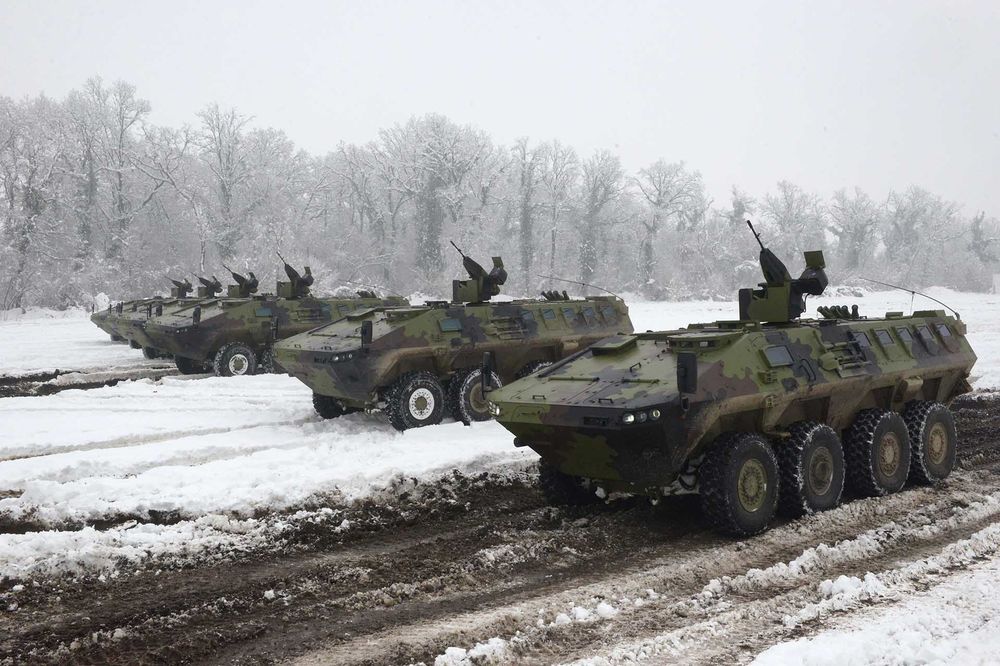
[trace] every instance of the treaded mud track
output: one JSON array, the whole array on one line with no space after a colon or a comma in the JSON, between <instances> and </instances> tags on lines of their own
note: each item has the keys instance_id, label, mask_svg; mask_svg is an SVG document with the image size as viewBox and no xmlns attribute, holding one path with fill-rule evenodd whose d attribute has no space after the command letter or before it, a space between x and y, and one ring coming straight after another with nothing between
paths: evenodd
<instances>
[{"instance_id":1,"label":"treaded mud track","mask_svg":"<svg viewBox=\"0 0 1000 666\"><path fill-rule=\"evenodd\" d=\"M936 488L912 488L881 500L853 500L831 512L779 524L762 536L740 542L718 536L704 527L695 498L678 498L655 507L639 499L576 509L550 509L530 484L471 479L450 485L448 492L392 506L371 504L353 509L359 528L340 535L327 528L301 531L272 551L205 566L136 573L109 581L39 581L18 595L18 609L0 614L0 663L216 663L265 664L288 660L319 664L430 664L451 645L469 648L497 637L504 645L493 657L501 663L554 663L599 655L612 664L633 661L701 663L745 662L772 643L822 627L822 599L816 598L817 582L838 576L901 571L900 566L935 558L935 574L923 576L916 564L892 579L920 590L970 562L953 555L949 545L970 540L1000 521L1000 395L984 394L955 402L960 438L959 467L949 480ZM602 601L618 610L581 621L556 620L576 608L595 610ZM793 571L781 564L797 558L806 565ZM790 624L784 618L798 613L804 621Z\"/></svg>"}]
</instances>

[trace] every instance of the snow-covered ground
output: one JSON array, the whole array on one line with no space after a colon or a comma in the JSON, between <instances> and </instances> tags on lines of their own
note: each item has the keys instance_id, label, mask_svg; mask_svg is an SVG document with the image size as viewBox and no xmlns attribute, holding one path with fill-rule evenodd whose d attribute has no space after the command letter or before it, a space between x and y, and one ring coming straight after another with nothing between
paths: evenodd
<instances>
[{"instance_id":1,"label":"snow-covered ground","mask_svg":"<svg viewBox=\"0 0 1000 666\"><path fill-rule=\"evenodd\" d=\"M112 342L109 336L89 321L89 314L79 310L60 311L42 310L30 310L25 313L14 311L0 312L0 376L13 376L41 372L76 370L82 371L112 367L139 367L152 364L138 351L130 348L128 344Z\"/></svg>"},{"instance_id":2,"label":"snow-covered ground","mask_svg":"<svg viewBox=\"0 0 1000 666\"><path fill-rule=\"evenodd\" d=\"M1000 559L993 557L953 576L928 590L920 592L909 591L895 604L862 611L814 636L778 644L759 655L753 664L757 666L859 666L873 664L897 665L938 664L995 664L1000 658L1000 595L996 592L1000 577ZM888 593L873 575L868 581L850 580L827 581L829 595Z\"/></svg>"},{"instance_id":3,"label":"snow-covered ground","mask_svg":"<svg viewBox=\"0 0 1000 666\"><path fill-rule=\"evenodd\" d=\"M34 570L59 570L68 552L82 553L77 564L85 568L111 567L124 550L141 559L144 547L157 554L216 545L267 528L254 518L264 513L340 504L380 491L404 476L432 479L456 468L469 471L527 466L535 457L528 451L513 448L508 432L491 422L466 427L453 422L399 434L378 418L359 414L325 423L314 414L308 388L286 375L233 378L139 380L87 391L71 390L47 397L0 399L0 499L0 521L33 526L24 534L0 534L0 576L21 577ZM27 316L0 322L0 374L56 368L77 369L144 363L140 352L112 342L80 313L61 316ZM931 293L960 310L980 359L973 374L976 387L1000 387L1000 296L960 294L936 289ZM634 303L629 306L637 330L673 328L692 322L735 318L735 302ZM888 310L910 310L909 294L882 292L855 299L841 298L817 299L809 305L859 302L863 314L880 315ZM111 525L105 530L78 529L83 525ZM934 307L918 298L916 308Z\"/></svg>"}]
</instances>

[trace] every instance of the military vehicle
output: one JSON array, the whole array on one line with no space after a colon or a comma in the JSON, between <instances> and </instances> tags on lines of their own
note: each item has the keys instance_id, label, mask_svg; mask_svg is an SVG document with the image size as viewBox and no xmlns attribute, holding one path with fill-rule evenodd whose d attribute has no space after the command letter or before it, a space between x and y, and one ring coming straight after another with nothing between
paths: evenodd
<instances>
[{"instance_id":1,"label":"military vehicle","mask_svg":"<svg viewBox=\"0 0 1000 666\"><path fill-rule=\"evenodd\" d=\"M132 341L131 334L134 329L138 320L147 312L147 306L156 304L164 299L158 296L150 298L139 299L110 304L105 309L92 313L91 321L101 329L108 333L113 341L120 342L129 342L133 348L138 349L142 346ZM193 287L187 280L182 281L170 280L175 285L171 292L173 298L185 298Z\"/></svg>"},{"instance_id":2,"label":"military vehicle","mask_svg":"<svg viewBox=\"0 0 1000 666\"><path fill-rule=\"evenodd\" d=\"M172 280L175 286L171 291L170 297L163 297L149 300L125 316L124 336L134 348L141 349L146 359L173 358L168 351L157 348L146 331L147 322L166 313L171 313L195 303L213 298L223 290L223 284L213 275L210 279L203 277L197 277L202 286L197 287L195 296L189 297L191 286L187 280L180 282Z\"/></svg>"},{"instance_id":3,"label":"military vehicle","mask_svg":"<svg viewBox=\"0 0 1000 666\"><path fill-rule=\"evenodd\" d=\"M172 354L178 369L183 374L214 372L221 376L242 375L274 371L272 345L276 341L340 318L357 310L386 305L404 305L408 302L398 297L379 298L374 292L363 291L356 297L315 297L309 294L314 279L308 266L302 276L285 261L284 268L289 280L277 282L276 294L255 294L259 281L252 275L248 278L233 272L237 284L229 286L226 297L211 297L169 309L145 322L143 329L148 346Z\"/></svg>"},{"instance_id":4,"label":"military vehicle","mask_svg":"<svg viewBox=\"0 0 1000 666\"><path fill-rule=\"evenodd\" d=\"M357 311L336 322L285 340L275 346L276 357L283 369L313 389L313 406L323 418L334 418L349 412L382 410L397 430L440 423L446 412L466 423L491 418L482 392L480 360L485 352L491 352L496 362L490 373L493 383L507 382L556 361L612 333L631 333L632 326L625 303L614 295L572 300L564 293L544 292L545 300L517 300L493 303L488 301L498 294L507 277L501 258L495 256L490 273L463 253L463 264L471 279L453 281L452 300L411 307L376 307Z\"/></svg>"},{"instance_id":5,"label":"military vehicle","mask_svg":"<svg viewBox=\"0 0 1000 666\"><path fill-rule=\"evenodd\" d=\"M821 319L801 319L807 295L820 295L828 284L822 252L805 252L806 269L794 280L781 261L761 243L760 262L765 281L758 288L739 291L739 320L690 325L685 329L613 336L513 384L488 393L492 414L515 435L515 446L528 446L539 454L541 488L554 503L580 503L614 492L659 496L697 492L705 515L726 533L743 536L766 530L776 510L793 517L837 506L845 481L857 496L879 496L900 490L907 481L931 484L949 475L956 458L956 430L948 405L953 398L971 389L967 379L976 357L967 340L965 323L941 310L888 313L882 318L865 318L841 305L821 309Z\"/></svg>"}]
</instances>

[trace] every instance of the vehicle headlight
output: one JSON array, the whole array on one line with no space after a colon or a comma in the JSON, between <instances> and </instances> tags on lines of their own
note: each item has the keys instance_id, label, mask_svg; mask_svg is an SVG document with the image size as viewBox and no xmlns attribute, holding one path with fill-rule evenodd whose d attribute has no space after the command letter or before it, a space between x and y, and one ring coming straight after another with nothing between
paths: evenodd
<instances>
[{"instance_id":1,"label":"vehicle headlight","mask_svg":"<svg viewBox=\"0 0 1000 666\"><path fill-rule=\"evenodd\" d=\"M625 413L622 417L622 422L627 424L631 424L635 422L635 415L631 413Z\"/></svg>"},{"instance_id":2,"label":"vehicle headlight","mask_svg":"<svg viewBox=\"0 0 1000 666\"><path fill-rule=\"evenodd\" d=\"M489 411L491 415L495 418L500 416L501 412L500 406L493 402L489 402Z\"/></svg>"},{"instance_id":3,"label":"vehicle headlight","mask_svg":"<svg viewBox=\"0 0 1000 666\"><path fill-rule=\"evenodd\" d=\"M657 420L661 417L661 413L659 409L654 409L650 411L650 419L653 420Z\"/></svg>"}]
</instances>

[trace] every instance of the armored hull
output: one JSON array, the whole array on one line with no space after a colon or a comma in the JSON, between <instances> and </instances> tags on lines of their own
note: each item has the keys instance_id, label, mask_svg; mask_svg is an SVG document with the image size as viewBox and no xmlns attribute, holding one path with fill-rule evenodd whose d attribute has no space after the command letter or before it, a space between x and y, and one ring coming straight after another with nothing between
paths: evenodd
<instances>
[{"instance_id":1,"label":"armored hull","mask_svg":"<svg viewBox=\"0 0 1000 666\"><path fill-rule=\"evenodd\" d=\"M803 276L793 280L783 264L761 244L761 266L765 279L758 290L740 290L740 320L692 325L685 329L607 338L575 356L489 394L491 408L498 421L515 435L515 444L530 447L541 456L541 487L553 502L593 501L596 492L619 491L652 495L698 492L705 515L725 532L746 536L765 530L777 509L793 517L837 506L845 484L860 496L877 496L898 491L907 483L933 483L947 477L955 462L957 434L948 405L954 397L969 390L968 376L977 358L968 343L964 322L939 310L887 314L884 318L866 319L845 307L818 308L824 319L800 319L807 295L820 295L827 285L822 252L807 252Z\"/></svg>"},{"instance_id":2,"label":"armored hull","mask_svg":"<svg viewBox=\"0 0 1000 666\"><path fill-rule=\"evenodd\" d=\"M257 295L252 297L234 298L219 297L181 304L175 308L165 308L163 314L144 322L142 338L145 345L174 355L181 372L207 371L210 365L219 375L251 374L261 367L266 369L270 362L270 350L274 342L340 318L356 310L386 304L405 304L404 300L396 298L317 298L309 296L298 298L286 298L269 295Z\"/></svg>"},{"instance_id":3,"label":"armored hull","mask_svg":"<svg viewBox=\"0 0 1000 666\"><path fill-rule=\"evenodd\" d=\"M379 308L356 312L337 322L285 340L274 347L281 367L313 389L316 409L325 416L336 416L349 411L385 409L393 425L400 429L438 423L447 411L463 421L489 419L489 411L480 388L481 364L485 352L493 353L493 381L506 382L578 351L609 334L633 331L626 304L616 297L597 297L583 300L519 300L497 303L434 303L419 307Z\"/></svg>"},{"instance_id":4,"label":"armored hull","mask_svg":"<svg viewBox=\"0 0 1000 666\"><path fill-rule=\"evenodd\" d=\"M839 432L846 430L864 409L903 410L910 401L948 402L968 389L967 377L976 358L965 337L965 325L941 311L924 311L905 317L851 321L805 321L789 326L761 326L729 321L679 330L608 338L575 357L489 395L499 411L498 421L515 435L519 444L530 447L566 474L597 480L609 489L655 494L676 481L689 465L722 433L736 431L758 432L780 439L798 422L813 421L827 424ZM686 395L678 391L678 353L695 355L697 391Z\"/></svg>"},{"instance_id":5,"label":"armored hull","mask_svg":"<svg viewBox=\"0 0 1000 666\"><path fill-rule=\"evenodd\" d=\"M157 301L157 298L148 298L122 302L114 305L110 305L107 309L94 312L90 318L93 323L108 334L115 342L124 342L132 340L130 336L135 327L135 322L140 312L144 314L146 305Z\"/></svg>"}]
</instances>

